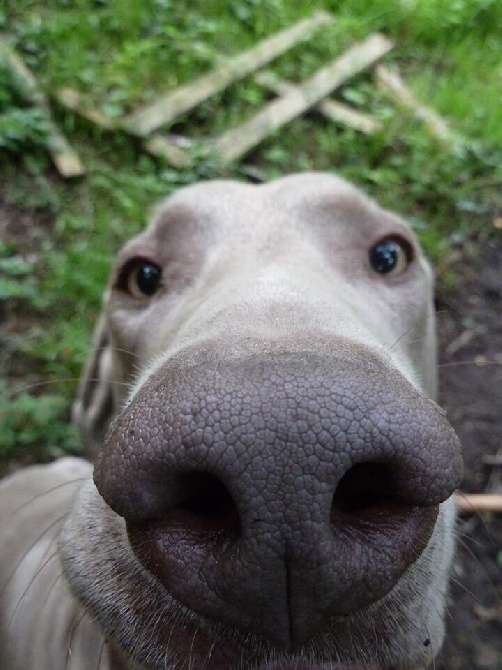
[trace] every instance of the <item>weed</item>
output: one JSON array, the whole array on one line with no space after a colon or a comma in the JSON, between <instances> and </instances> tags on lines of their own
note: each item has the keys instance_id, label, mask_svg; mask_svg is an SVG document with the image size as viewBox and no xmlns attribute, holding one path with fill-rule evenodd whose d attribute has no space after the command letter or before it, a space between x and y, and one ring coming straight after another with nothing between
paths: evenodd
<instances>
[{"instance_id":1,"label":"weed","mask_svg":"<svg viewBox=\"0 0 502 670\"><path fill-rule=\"evenodd\" d=\"M78 440L74 426L67 423L67 404L64 398L59 395L43 395L36 397L26 392L22 392L13 398L8 394L5 382L0 380L0 427L2 438L0 445L0 458L12 457L19 454L19 450L28 447L33 451L37 452L39 457L46 455L48 450L55 454L59 450L66 452L76 451L78 447Z\"/></svg>"},{"instance_id":2,"label":"weed","mask_svg":"<svg viewBox=\"0 0 502 670\"><path fill-rule=\"evenodd\" d=\"M48 118L45 111L31 106L29 102L25 97L19 84L7 68L3 67L0 62L0 149L7 150L14 153L20 153L24 151L31 151L34 147L46 147L48 129Z\"/></svg>"}]
</instances>

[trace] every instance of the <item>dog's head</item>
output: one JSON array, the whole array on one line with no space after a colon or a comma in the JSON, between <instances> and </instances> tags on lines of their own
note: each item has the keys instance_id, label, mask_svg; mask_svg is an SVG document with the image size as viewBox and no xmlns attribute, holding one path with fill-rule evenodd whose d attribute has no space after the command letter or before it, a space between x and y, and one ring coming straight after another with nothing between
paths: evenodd
<instances>
[{"instance_id":1,"label":"dog's head","mask_svg":"<svg viewBox=\"0 0 502 670\"><path fill-rule=\"evenodd\" d=\"M73 587L115 641L145 667L271 670L412 667L432 661L442 642L444 598L452 549L453 506L449 498L459 480L461 468L457 438L433 399L436 391L435 345L431 271L410 228L399 218L383 210L344 181L321 173L288 177L261 187L214 181L184 189L163 204L147 230L124 247L113 269L95 339L95 352L85 371L75 412L90 453L103 446L95 468L95 485L85 487L63 535L64 565Z\"/></svg>"}]
</instances>

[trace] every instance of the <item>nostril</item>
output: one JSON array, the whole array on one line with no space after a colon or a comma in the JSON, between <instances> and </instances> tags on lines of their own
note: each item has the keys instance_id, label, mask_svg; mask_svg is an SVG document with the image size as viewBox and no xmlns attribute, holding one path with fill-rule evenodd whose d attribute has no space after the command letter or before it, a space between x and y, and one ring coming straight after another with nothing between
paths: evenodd
<instances>
[{"instance_id":1,"label":"nostril","mask_svg":"<svg viewBox=\"0 0 502 670\"><path fill-rule=\"evenodd\" d=\"M383 511L385 508L394 507L398 504L405 505L404 501L400 500L398 496L393 493L391 472L388 464L368 462L355 465L348 470L340 481L333 496L332 509L332 514L340 513L359 515Z\"/></svg>"},{"instance_id":2,"label":"nostril","mask_svg":"<svg viewBox=\"0 0 502 670\"><path fill-rule=\"evenodd\" d=\"M155 517L137 522L126 521L127 532L131 546L138 559L148 570L162 581L173 594L184 600L185 589L198 582L201 576L197 572L202 564L211 566L215 556L219 557L224 546L229 553L241 540L241 522L236 504L229 490L221 480L210 473L192 472L178 473L171 483L176 493L176 501L166 507Z\"/></svg>"},{"instance_id":3,"label":"nostril","mask_svg":"<svg viewBox=\"0 0 502 670\"><path fill-rule=\"evenodd\" d=\"M195 474L192 479L190 489L190 494L186 499L179 503L178 508L198 517L216 520L231 516L237 513L236 505L230 493L227 488L217 477L207 474Z\"/></svg>"}]
</instances>

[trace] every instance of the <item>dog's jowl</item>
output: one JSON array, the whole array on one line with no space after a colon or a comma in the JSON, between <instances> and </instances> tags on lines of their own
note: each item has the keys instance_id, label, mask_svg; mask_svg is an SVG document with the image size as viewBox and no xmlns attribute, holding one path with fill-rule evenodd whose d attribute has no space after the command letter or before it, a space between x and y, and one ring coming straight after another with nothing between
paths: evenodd
<instances>
[{"instance_id":1,"label":"dog's jowl","mask_svg":"<svg viewBox=\"0 0 502 670\"><path fill-rule=\"evenodd\" d=\"M96 330L93 353L84 371L74 413L94 468L84 460L67 458L50 465L29 468L5 480L0 488L0 667L5 670L381 670L429 667L442 644L445 598L453 544L454 505L451 496L461 477L460 444L436 402L436 367L432 273L410 228L398 217L383 210L350 184L328 174L293 175L259 187L220 180L187 187L165 201L146 230L124 246L116 258Z\"/></svg>"}]
</instances>

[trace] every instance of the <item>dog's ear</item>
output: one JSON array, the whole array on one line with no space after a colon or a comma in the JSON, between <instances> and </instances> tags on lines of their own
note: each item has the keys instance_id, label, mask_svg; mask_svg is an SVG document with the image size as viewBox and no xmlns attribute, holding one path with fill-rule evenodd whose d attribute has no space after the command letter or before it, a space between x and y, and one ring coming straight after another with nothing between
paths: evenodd
<instances>
[{"instance_id":1,"label":"dog's ear","mask_svg":"<svg viewBox=\"0 0 502 670\"><path fill-rule=\"evenodd\" d=\"M82 437L85 455L90 458L94 458L101 449L107 429L117 410L118 402L115 396L113 364L113 349L105 315L101 315L95 329L92 350L84 368L72 413L73 419L80 431Z\"/></svg>"}]
</instances>

